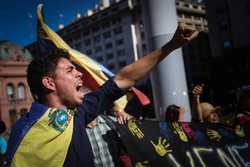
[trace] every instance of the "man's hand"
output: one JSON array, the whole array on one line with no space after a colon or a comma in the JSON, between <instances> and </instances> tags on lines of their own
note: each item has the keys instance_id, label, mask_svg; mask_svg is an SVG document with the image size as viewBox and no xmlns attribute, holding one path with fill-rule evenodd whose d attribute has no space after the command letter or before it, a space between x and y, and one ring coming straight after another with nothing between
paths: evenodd
<instances>
[{"instance_id":1,"label":"man's hand","mask_svg":"<svg viewBox=\"0 0 250 167\"><path fill-rule=\"evenodd\" d=\"M194 28L194 27L186 25L187 24L182 23L181 22L178 26L176 31L173 37L170 42L170 44L174 47L172 48L176 49L183 46L184 45L198 36L199 32L199 31Z\"/></svg>"},{"instance_id":2,"label":"man's hand","mask_svg":"<svg viewBox=\"0 0 250 167\"><path fill-rule=\"evenodd\" d=\"M201 85L197 85L192 89L193 99L192 106L192 110L193 118L194 118L200 121L200 122L204 122L203 117L202 109L200 103L200 96L203 92L203 90L204 84L199 84Z\"/></svg>"},{"instance_id":3,"label":"man's hand","mask_svg":"<svg viewBox=\"0 0 250 167\"><path fill-rule=\"evenodd\" d=\"M132 118L134 117L130 115L123 110L120 110L116 112L115 113L119 124L123 124L127 122L127 121Z\"/></svg>"},{"instance_id":4,"label":"man's hand","mask_svg":"<svg viewBox=\"0 0 250 167\"><path fill-rule=\"evenodd\" d=\"M203 90L204 84L200 84L202 85L197 85L193 88L192 93L195 97L199 97L203 92Z\"/></svg>"}]
</instances>

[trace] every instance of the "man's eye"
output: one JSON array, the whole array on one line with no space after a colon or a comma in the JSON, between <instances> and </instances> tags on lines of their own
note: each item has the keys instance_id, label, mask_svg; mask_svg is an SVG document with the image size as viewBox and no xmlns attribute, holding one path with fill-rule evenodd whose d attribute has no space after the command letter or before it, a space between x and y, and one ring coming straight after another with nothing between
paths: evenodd
<instances>
[{"instance_id":1,"label":"man's eye","mask_svg":"<svg viewBox=\"0 0 250 167\"><path fill-rule=\"evenodd\" d=\"M69 68L68 67L67 72L72 72L73 70L73 68Z\"/></svg>"}]
</instances>

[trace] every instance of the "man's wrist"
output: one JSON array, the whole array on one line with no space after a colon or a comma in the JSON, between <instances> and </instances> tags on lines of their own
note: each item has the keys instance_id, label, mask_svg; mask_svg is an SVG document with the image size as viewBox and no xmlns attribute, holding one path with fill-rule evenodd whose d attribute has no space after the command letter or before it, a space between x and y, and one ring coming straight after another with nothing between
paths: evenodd
<instances>
[{"instance_id":1,"label":"man's wrist","mask_svg":"<svg viewBox=\"0 0 250 167\"><path fill-rule=\"evenodd\" d=\"M169 53L176 49L176 45L175 47L171 41L170 41L163 46L161 47L163 48L161 48L163 52L168 53Z\"/></svg>"},{"instance_id":2,"label":"man's wrist","mask_svg":"<svg viewBox=\"0 0 250 167\"><path fill-rule=\"evenodd\" d=\"M200 97L200 95L194 95L192 96L196 99L199 99Z\"/></svg>"}]
</instances>

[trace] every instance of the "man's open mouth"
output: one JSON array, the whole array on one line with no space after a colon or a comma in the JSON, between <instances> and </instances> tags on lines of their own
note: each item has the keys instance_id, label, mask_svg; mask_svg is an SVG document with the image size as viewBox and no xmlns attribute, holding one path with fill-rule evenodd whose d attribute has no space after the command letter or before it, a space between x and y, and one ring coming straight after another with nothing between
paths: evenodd
<instances>
[{"instance_id":1,"label":"man's open mouth","mask_svg":"<svg viewBox=\"0 0 250 167\"><path fill-rule=\"evenodd\" d=\"M76 86L76 90L79 91L81 91L82 87L83 89L83 85L84 84L80 83Z\"/></svg>"}]
</instances>

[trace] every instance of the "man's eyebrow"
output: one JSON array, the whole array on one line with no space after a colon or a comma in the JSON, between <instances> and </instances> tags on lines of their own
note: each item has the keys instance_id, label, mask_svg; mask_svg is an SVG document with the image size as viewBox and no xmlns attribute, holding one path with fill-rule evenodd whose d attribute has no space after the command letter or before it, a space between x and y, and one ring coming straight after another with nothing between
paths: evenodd
<instances>
[{"instance_id":1,"label":"man's eyebrow","mask_svg":"<svg viewBox=\"0 0 250 167\"><path fill-rule=\"evenodd\" d=\"M71 65L70 65L66 67L66 70L70 70L69 69L71 70L75 69L75 66Z\"/></svg>"}]
</instances>

